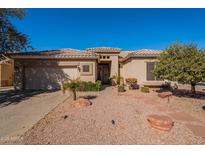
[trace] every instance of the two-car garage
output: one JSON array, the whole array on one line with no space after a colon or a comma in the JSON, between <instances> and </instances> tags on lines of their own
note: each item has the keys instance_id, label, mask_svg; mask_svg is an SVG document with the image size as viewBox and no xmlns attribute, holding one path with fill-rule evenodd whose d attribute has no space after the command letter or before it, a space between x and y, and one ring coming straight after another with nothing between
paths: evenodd
<instances>
[{"instance_id":1,"label":"two-car garage","mask_svg":"<svg viewBox=\"0 0 205 154\"><path fill-rule=\"evenodd\" d=\"M80 80L86 81L90 81L95 82L96 78L96 59L83 60L61 59L18 59L16 60L15 61L15 65L14 80L15 86L14 84L15 89L24 90L51 90L60 89L62 85L63 82L68 79L73 79L80 78ZM86 67L86 70L82 69ZM83 71L88 71L86 72Z\"/></svg>"},{"instance_id":2,"label":"two-car garage","mask_svg":"<svg viewBox=\"0 0 205 154\"><path fill-rule=\"evenodd\" d=\"M69 78L73 79L78 77L79 73L77 66L71 66L67 67L29 67L25 68L25 89L60 89L63 81L64 81Z\"/></svg>"}]
</instances>

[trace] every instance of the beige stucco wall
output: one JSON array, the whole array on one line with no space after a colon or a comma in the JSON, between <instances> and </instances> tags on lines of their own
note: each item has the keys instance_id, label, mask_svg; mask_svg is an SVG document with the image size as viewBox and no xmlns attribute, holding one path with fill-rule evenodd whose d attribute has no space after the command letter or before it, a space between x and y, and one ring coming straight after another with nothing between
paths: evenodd
<instances>
[{"instance_id":1,"label":"beige stucco wall","mask_svg":"<svg viewBox=\"0 0 205 154\"><path fill-rule=\"evenodd\" d=\"M99 54L102 56L109 56L109 59L100 59L100 62L111 62L110 69L110 77L112 77L114 75L118 74L119 70L118 71L119 67L118 64L119 66L119 61L118 54Z\"/></svg>"},{"instance_id":2,"label":"beige stucco wall","mask_svg":"<svg viewBox=\"0 0 205 154\"><path fill-rule=\"evenodd\" d=\"M35 87L33 88L41 87L41 85L45 85L42 87L46 87L46 82L49 82L49 86L55 83L58 83L57 88L61 84L67 74L72 79L79 77L82 81L90 81L95 82L97 78L97 60L55 60L43 59L45 60L39 59L33 60L15 59L15 64L14 85L16 89L23 89L23 85L29 85L27 88ZM120 70L120 74L124 79L129 78L137 78L139 84L143 84L146 80L147 66L146 62L155 62L158 60L155 58L132 58L121 64ZM109 56L109 59L100 59L99 63L100 62L111 62L110 69L110 78L114 75L118 74L119 68L119 59L118 54L100 54L103 56ZM92 66L92 74L82 74L82 64L88 64ZM35 85L36 82L39 85Z\"/></svg>"},{"instance_id":3,"label":"beige stucco wall","mask_svg":"<svg viewBox=\"0 0 205 154\"><path fill-rule=\"evenodd\" d=\"M75 79L79 76L80 80L96 82L96 60L40 60L42 59L34 60L29 60L17 59L16 58L14 66L15 65L14 85L16 89L59 89L61 85L62 82L67 78ZM81 75L81 68L82 64L91 64L92 68L92 73L88 75ZM22 86L24 85L25 87Z\"/></svg>"},{"instance_id":4,"label":"beige stucco wall","mask_svg":"<svg viewBox=\"0 0 205 154\"><path fill-rule=\"evenodd\" d=\"M110 77L112 77L112 76L117 74L118 75L119 70L118 72L119 67L119 63L117 62L119 62L118 57L118 55L113 56L109 57L111 58L111 66Z\"/></svg>"},{"instance_id":5,"label":"beige stucco wall","mask_svg":"<svg viewBox=\"0 0 205 154\"><path fill-rule=\"evenodd\" d=\"M90 81L95 82L97 78L97 62L95 61L80 61L80 66L82 66L84 64L92 64L89 66L92 66L91 70L92 68L92 73L88 75L83 75L82 72L80 76L79 74L80 80L86 81Z\"/></svg>"},{"instance_id":6,"label":"beige stucco wall","mask_svg":"<svg viewBox=\"0 0 205 154\"><path fill-rule=\"evenodd\" d=\"M120 72L121 76L123 76L124 79L129 78L137 78L139 84L144 84L142 83L146 81L147 66L146 63L149 62L156 62L156 58L134 58L127 60L125 63L124 62L120 68Z\"/></svg>"}]
</instances>

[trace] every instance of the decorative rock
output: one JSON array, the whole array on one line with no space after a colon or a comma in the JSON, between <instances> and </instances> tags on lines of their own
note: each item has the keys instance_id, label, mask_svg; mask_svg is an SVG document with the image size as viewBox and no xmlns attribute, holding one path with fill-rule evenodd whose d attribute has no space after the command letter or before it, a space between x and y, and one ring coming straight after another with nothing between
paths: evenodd
<instances>
[{"instance_id":1,"label":"decorative rock","mask_svg":"<svg viewBox=\"0 0 205 154\"><path fill-rule=\"evenodd\" d=\"M147 119L151 127L161 130L166 131L168 131L173 127L174 123L171 118L168 117L163 115L149 115Z\"/></svg>"},{"instance_id":2,"label":"decorative rock","mask_svg":"<svg viewBox=\"0 0 205 154\"><path fill-rule=\"evenodd\" d=\"M66 115L65 114L64 119L67 119L68 116Z\"/></svg>"},{"instance_id":3,"label":"decorative rock","mask_svg":"<svg viewBox=\"0 0 205 154\"><path fill-rule=\"evenodd\" d=\"M159 97L164 98L169 97L173 95L172 92L162 92L158 94Z\"/></svg>"},{"instance_id":4,"label":"decorative rock","mask_svg":"<svg viewBox=\"0 0 205 154\"><path fill-rule=\"evenodd\" d=\"M113 120L111 120L111 122L114 126L115 125L115 121Z\"/></svg>"},{"instance_id":5,"label":"decorative rock","mask_svg":"<svg viewBox=\"0 0 205 154\"><path fill-rule=\"evenodd\" d=\"M86 99L80 98L82 99L78 99L72 102L72 106L76 108L81 108L86 107L92 105L92 101L91 103L88 99Z\"/></svg>"}]
</instances>

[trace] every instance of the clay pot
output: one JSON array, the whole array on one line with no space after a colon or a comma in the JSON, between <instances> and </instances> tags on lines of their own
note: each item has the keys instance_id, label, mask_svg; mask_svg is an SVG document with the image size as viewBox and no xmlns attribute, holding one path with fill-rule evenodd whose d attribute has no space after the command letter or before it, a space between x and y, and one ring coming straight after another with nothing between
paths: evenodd
<instances>
[{"instance_id":1,"label":"clay pot","mask_svg":"<svg viewBox=\"0 0 205 154\"><path fill-rule=\"evenodd\" d=\"M110 80L111 86L116 86L117 84L115 80L112 79Z\"/></svg>"},{"instance_id":2,"label":"clay pot","mask_svg":"<svg viewBox=\"0 0 205 154\"><path fill-rule=\"evenodd\" d=\"M129 88L130 90L139 89L139 85L137 84L130 84Z\"/></svg>"}]
</instances>

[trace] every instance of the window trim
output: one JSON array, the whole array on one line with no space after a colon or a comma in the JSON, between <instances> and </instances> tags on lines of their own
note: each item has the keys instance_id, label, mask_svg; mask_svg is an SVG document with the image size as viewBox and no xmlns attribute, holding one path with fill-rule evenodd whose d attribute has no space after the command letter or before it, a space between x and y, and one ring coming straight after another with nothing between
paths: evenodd
<instances>
[{"instance_id":1,"label":"window trim","mask_svg":"<svg viewBox=\"0 0 205 154\"><path fill-rule=\"evenodd\" d=\"M91 75L93 75L93 64L91 63L81 63L81 71L80 71L82 76ZM84 65L88 65L89 67L89 72L83 72L83 67Z\"/></svg>"},{"instance_id":2,"label":"window trim","mask_svg":"<svg viewBox=\"0 0 205 154\"><path fill-rule=\"evenodd\" d=\"M158 81L156 76L155 76L153 72L154 78L154 80L152 80L148 79L148 71L147 73L148 69L148 63L153 63L155 65L153 67L157 66L156 65L156 61L147 61L146 64L146 81ZM153 70L152 69L152 71L153 71Z\"/></svg>"},{"instance_id":3,"label":"window trim","mask_svg":"<svg viewBox=\"0 0 205 154\"><path fill-rule=\"evenodd\" d=\"M84 64L83 66L82 64L82 71L83 73L87 73L90 72L90 65L88 65Z\"/></svg>"}]
</instances>

